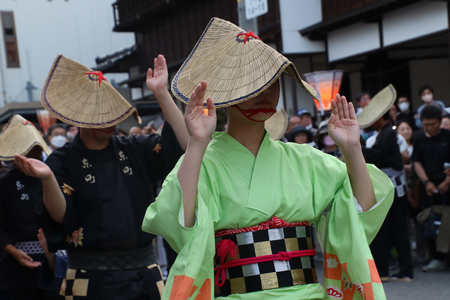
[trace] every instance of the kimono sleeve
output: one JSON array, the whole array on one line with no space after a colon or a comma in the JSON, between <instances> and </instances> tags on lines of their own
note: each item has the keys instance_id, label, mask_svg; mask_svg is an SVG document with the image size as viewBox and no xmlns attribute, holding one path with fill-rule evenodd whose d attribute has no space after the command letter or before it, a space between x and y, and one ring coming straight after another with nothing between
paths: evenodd
<instances>
[{"instance_id":1,"label":"kimono sleeve","mask_svg":"<svg viewBox=\"0 0 450 300\"><path fill-rule=\"evenodd\" d=\"M331 295L340 295L345 299L386 299L382 285L370 250L369 245L379 230L391 206L394 196L394 188L389 178L375 166L368 164L367 166L374 190L377 203L369 212L357 213L351 186L345 166L337 173L339 178L336 182L334 199L328 211L315 220L315 224L318 234L319 240L324 251L324 286L327 292L326 299L332 299Z\"/></svg>"},{"instance_id":2,"label":"kimono sleeve","mask_svg":"<svg viewBox=\"0 0 450 300\"><path fill-rule=\"evenodd\" d=\"M210 209L207 204L214 196L206 184L202 175L206 172L202 169L199 181L199 191L197 196L196 221L193 227L187 228L180 224L180 216L182 212L182 192L177 178L178 164L165 180L163 187L155 202L150 205L145 215L142 229L147 232L163 236L178 254L170 272L162 298L163 299L195 299L197 294L202 293L201 299L212 299L213 282L213 259L215 254L214 229Z\"/></svg>"},{"instance_id":3,"label":"kimono sleeve","mask_svg":"<svg viewBox=\"0 0 450 300\"><path fill-rule=\"evenodd\" d=\"M50 252L55 252L59 249L66 249L64 237L67 232L71 232L78 228L78 210L75 199L77 191L74 189L76 185L73 179L73 174L74 170L67 147L62 148L58 149L49 156L45 162L51 169L55 176L63 194L66 202L66 209L63 223L54 222L48 214L42 201L38 207L37 212L39 216L39 225L42 227L45 234Z\"/></svg>"},{"instance_id":4,"label":"kimono sleeve","mask_svg":"<svg viewBox=\"0 0 450 300\"><path fill-rule=\"evenodd\" d=\"M42 265L40 275L40 284L42 288L46 289L59 290L64 279L66 275L67 266L68 260L67 254L62 251L58 251L53 258L55 259L54 272L50 267L48 262L46 258Z\"/></svg>"}]
</instances>

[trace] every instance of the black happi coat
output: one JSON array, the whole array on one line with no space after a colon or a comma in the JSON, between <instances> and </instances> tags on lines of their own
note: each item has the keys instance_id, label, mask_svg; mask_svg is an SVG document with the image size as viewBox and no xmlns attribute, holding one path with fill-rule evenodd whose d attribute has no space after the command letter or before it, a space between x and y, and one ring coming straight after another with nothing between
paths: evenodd
<instances>
[{"instance_id":1,"label":"black happi coat","mask_svg":"<svg viewBox=\"0 0 450 300\"><path fill-rule=\"evenodd\" d=\"M149 245L155 236L142 231L141 227L146 208L155 200L150 185L165 178L183 153L170 126L166 123L161 136L155 134L125 137L112 136L110 140L109 146L101 150L86 149L78 133L72 142L53 152L46 161L54 173L67 203L64 221L61 225L54 222L47 216L43 218L48 237L50 250L63 249L78 251L126 250ZM104 297L111 299L131 299L138 296L142 288L142 280L149 276L147 267L135 270L117 271L103 271L97 270L80 272L77 269L76 278L88 278L87 299L98 299ZM66 289L66 296L70 294L69 282Z\"/></svg>"},{"instance_id":2,"label":"black happi coat","mask_svg":"<svg viewBox=\"0 0 450 300\"><path fill-rule=\"evenodd\" d=\"M18 242L37 241L38 227L34 213L36 205L41 197L41 190L40 179L27 176L13 165L8 171L0 176L0 289L39 288L39 268L29 269L20 265L15 258L6 253L1 253L6 245L11 244L13 245ZM29 254L36 261L44 261L44 254Z\"/></svg>"}]
</instances>

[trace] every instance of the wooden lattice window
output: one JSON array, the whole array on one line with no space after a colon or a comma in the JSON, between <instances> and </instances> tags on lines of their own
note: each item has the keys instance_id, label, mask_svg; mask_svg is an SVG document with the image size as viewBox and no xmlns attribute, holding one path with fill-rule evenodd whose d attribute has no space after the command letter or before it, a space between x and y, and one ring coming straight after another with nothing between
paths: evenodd
<instances>
[{"instance_id":1,"label":"wooden lattice window","mask_svg":"<svg viewBox=\"0 0 450 300\"><path fill-rule=\"evenodd\" d=\"M19 56L17 44L16 30L15 29L13 12L1 12L2 31L3 33L5 47L6 59L8 68L16 68L20 67Z\"/></svg>"}]
</instances>

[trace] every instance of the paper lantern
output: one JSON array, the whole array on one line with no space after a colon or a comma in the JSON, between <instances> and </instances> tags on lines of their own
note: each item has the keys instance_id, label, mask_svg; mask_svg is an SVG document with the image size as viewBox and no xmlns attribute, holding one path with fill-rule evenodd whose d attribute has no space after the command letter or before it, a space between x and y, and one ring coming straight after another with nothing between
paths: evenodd
<instances>
[{"instance_id":1,"label":"paper lantern","mask_svg":"<svg viewBox=\"0 0 450 300\"><path fill-rule=\"evenodd\" d=\"M331 110L331 101L339 91L342 79L343 74L343 70L327 70L325 71L319 71L308 73L303 74L306 81L320 92L322 99L320 102L314 99L317 108L323 116L325 110L326 111Z\"/></svg>"},{"instance_id":2,"label":"paper lantern","mask_svg":"<svg viewBox=\"0 0 450 300\"><path fill-rule=\"evenodd\" d=\"M42 128L45 134L47 134L47 132L50 126L56 123L56 118L47 111L48 110L43 109L40 109L36 110L36 113L40 127Z\"/></svg>"}]
</instances>

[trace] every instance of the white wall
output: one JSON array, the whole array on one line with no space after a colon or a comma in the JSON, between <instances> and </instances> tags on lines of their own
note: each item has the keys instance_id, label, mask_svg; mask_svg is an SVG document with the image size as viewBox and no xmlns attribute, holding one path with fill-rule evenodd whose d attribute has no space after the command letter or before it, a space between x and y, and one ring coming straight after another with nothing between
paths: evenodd
<instances>
[{"instance_id":1,"label":"white wall","mask_svg":"<svg viewBox=\"0 0 450 300\"><path fill-rule=\"evenodd\" d=\"M0 11L13 11L20 62L20 68L6 68L6 62L3 32L0 33L0 56L8 102L16 101L21 102L27 101L27 94L24 90L26 81L30 81L38 89L33 91L33 100L40 101L40 92L52 64L57 54L61 54L92 68L96 66L95 58L118 50L125 47L135 44L134 33L113 33L114 21L112 5L116 0L41 0L37 1L23 0L0 0ZM106 74L107 79L121 81L127 78L128 74ZM3 98L0 93L0 107L4 105ZM4 87L0 87L2 92Z\"/></svg>"},{"instance_id":2,"label":"white wall","mask_svg":"<svg viewBox=\"0 0 450 300\"><path fill-rule=\"evenodd\" d=\"M420 2L383 15L383 39L384 47L436 32L449 28L448 17L447 3L443 1L429 1L427 2Z\"/></svg>"},{"instance_id":3,"label":"white wall","mask_svg":"<svg viewBox=\"0 0 450 300\"><path fill-rule=\"evenodd\" d=\"M300 30L322 21L321 1L317 0L310 1L288 0L279 0L281 21L282 38L283 46L283 53L286 54L312 53L325 51L325 45L323 41L311 41L306 37L302 36L299 31Z\"/></svg>"},{"instance_id":4,"label":"white wall","mask_svg":"<svg viewBox=\"0 0 450 300\"><path fill-rule=\"evenodd\" d=\"M377 23L357 23L328 33L327 37L328 47L328 57L329 61L333 61L369 51L380 48L379 28Z\"/></svg>"}]
</instances>

